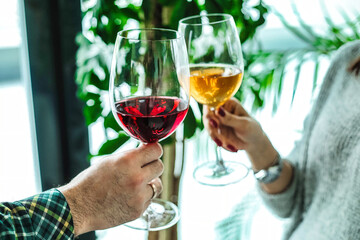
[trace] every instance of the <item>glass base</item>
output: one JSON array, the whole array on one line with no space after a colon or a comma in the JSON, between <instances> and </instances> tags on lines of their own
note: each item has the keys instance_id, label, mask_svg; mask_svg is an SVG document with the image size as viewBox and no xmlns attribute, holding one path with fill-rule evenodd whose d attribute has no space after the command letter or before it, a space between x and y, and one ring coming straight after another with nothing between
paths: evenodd
<instances>
[{"instance_id":1,"label":"glass base","mask_svg":"<svg viewBox=\"0 0 360 240\"><path fill-rule=\"evenodd\" d=\"M195 180L204 185L213 186L225 186L231 184L237 183L243 179L248 175L249 169L247 166L239 162L226 161L224 162L225 168L223 166L219 166L214 162L208 162L201 165L197 167L194 171L193 176Z\"/></svg>"},{"instance_id":2,"label":"glass base","mask_svg":"<svg viewBox=\"0 0 360 240\"><path fill-rule=\"evenodd\" d=\"M177 223L180 217L178 207L174 204L168 201L163 200L159 199L153 199L151 203L147 209L141 217L133 221L124 224L128 227L139 230L153 231L157 231L169 228Z\"/></svg>"}]
</instances>

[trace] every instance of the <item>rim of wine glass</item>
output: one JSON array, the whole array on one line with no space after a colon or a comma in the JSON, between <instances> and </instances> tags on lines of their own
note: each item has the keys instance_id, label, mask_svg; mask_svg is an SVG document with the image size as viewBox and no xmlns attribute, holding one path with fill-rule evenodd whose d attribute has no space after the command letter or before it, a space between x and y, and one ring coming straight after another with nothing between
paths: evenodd
<instances>
[{"instance_id":1,"label":"rim of wine glass","mask_svg":"<svg viewBox=\"0 0 360 240\"><path fill-rule=\"evenodd\" d=\"M203 25L209 25L216 24L228 21L231 19L233 19L232 15L224 13L212 13L208 14L205 14L195 15L184 18L179 21L179 24L190 25L196 26ZM213 21L209 21L209 23L186 23L186 21L193 19L204 17L212 17L214 16L222 16L226 17L222 20Z\"/></svg>"},{"instance_id":2,"label":"rim of wine glass","mask_svg":"<svg viewBox=\"0 0 360 240\"><path fill-rule=\"evenodd\" d=\"M133 29L128 29L122 30L117 33L117 36L122 38L125 39L139 41L169 41L181 39L183 37L177 30L162 28L135 28ZM141 39L124 36L120 35L125 32L129 32L131 31L138 31L142 32L147 31L155 31L168 32L172 32L176 34L176 37L172 38L165 37L167 38L165 39Z\"/></svg>"}]
</instances>

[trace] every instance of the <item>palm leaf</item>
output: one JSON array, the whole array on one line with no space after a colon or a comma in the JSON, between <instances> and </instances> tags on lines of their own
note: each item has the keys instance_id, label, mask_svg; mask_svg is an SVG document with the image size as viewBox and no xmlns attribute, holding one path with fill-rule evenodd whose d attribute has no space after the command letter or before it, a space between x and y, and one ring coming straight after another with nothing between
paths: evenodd
<instances>
[{"instance_id":1,"label":"palm leaf","mask_svg":"<svg viewBox=\"0 0 360 240\"><path fill-rule=\"evenodd\" d=\"M358 20L360 20L360 17L357 18L357 20L358 21L352 21L348 15L345 11L344 9L340 8L339 11L341 15L345 21L347 25L351 30L352 28L353 38L358 39L360 38L359 30L356 26L356 25L359 21ZM359 13L356 15L360 15Z\"/></svg>"},{"instance_id":2,"label":"palm leaf","mask_svg":"<svg viewBox=\"0 0 360 240\"><path fill-rule=\"evenodd\" d=\"M300 39L310 46L312 46L311 41L312 43L311 39L310 39L295 27L291 26L281 14L275 10L274 9L274 14L277 16L284 26L287 29Z\"/></svg>"},{"instance_id":3,"label":"palm leaf","mask_svg":"<svg viewBox=\"0 0 360 240\"><path fill-rule=\"evenodd\" d=\"M314 60L315 62L314 73L313 78L313 82L312 91L313 93L317 85L318 75L319 69L319 65L320 65L317 57L316 56Z\"/></svg>"},{"instance_id":4,"label":"palm leaf","mask_svg":"<svg viewBox=\"0 0 360 240\"><path fill-rule=\"evenodd\" d=\"M297 9L296 5L295 5L294 1L291 1L291 5L293 12L295 15L298 21L298 22L302 28L306 31L313 40L312 41L312 42L320 38L318 36L315 32L312 27L311 27L307 24L305 22L302 18L300 14Z\"/></svg>"},{"instance_id":5,"label":"palm leaf","mask_svg":"<svg viewBox=\"0 0 360 240\"><path fill-rule=\"evenodd\" d=\"M286 56L282 56L281 60L280 61L279 66L276 71L276 79L277 84L276 85L274 84L275 89L273 102L273 106L272 113L275 114L278 108L281 96L283 84L283 80L285 76L286 60Z\"/></svg>"},{"instance_id":6,"label":"palm leaf","mask_svg":"<svg viewBox=\"0 0 360 240\"><path fill-rule=\"evenodd\" d=\"M299 54L300 60L299 58L299 63L297 65L295 69L296 75L294 80L293 89L292 97L291 102L291 106L293 103L294 99L298 85L300 77L301 69L304 62L305 61L304 56L305 55Z\"/></svg>"}]
</instances>

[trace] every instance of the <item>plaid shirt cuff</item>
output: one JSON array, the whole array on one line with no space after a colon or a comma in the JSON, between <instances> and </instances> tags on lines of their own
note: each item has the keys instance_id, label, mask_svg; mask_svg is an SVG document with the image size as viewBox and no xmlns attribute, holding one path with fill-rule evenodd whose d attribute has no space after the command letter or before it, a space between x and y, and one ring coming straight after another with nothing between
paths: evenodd
<instances>
[{"instance_id":1,"label":"plaid shirt cuff","mask_svg":"<svg viewBox=\"0 0 360 240\"><path fill-rule=\"evenodd\" d=\"M73 222L69 207L62 193L55 189L51 189L40 194L23 200L11 203L0 203L0 239L34 239L34 237L41 239L57 239L61 240L70 239L74 239L74 229Z\"/></svg>"}]
</instances>

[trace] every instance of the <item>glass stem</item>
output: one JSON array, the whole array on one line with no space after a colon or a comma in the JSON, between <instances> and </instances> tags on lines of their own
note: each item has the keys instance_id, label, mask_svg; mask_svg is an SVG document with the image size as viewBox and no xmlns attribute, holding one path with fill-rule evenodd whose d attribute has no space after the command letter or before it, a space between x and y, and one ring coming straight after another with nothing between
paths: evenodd
<instances>
[{"instance_id":1,"label":"glass stem","mask_svg":"<svg viewBox=\"0 0 360 240\"><path fill-rule=\"evenodd\" d=\"M220 147L217 145L215 145L215 155L216 161L215 166L213 170L213 176L216 177L220 177L226 175L227 175L228 172L226 167L225 166L224 161L221 154L221 147ZM215 115L215 112L216 108L212 107L211 106L210 111L212 111Z\"/></svg>"},{"instance_id":2,"label":"glass stem","mask_svg":"<svg viewBox=\"0 0 360 240\"><path fill-rule=\"evenodd\" d=\"M151 227L152 223L152 222L154 219L154 213L152 205L152 203L150 203L150 204L147 209L146 208L144 215L145 213L147 225L147 231L149 231Z\"/></svg>"},{"instance_id":3,"label":"glass stem","mask_svg":"<svg viewBox=\"0 0 360 240\"><path fill-rule=\"evenodd\" d=\"M214 176L219 176L226 175L227 173L227 168L225 166L224 161L221 154L221 147L217 146L216 145L215 149L216 165L213 171Z\"/></svg>"},{"instance_id":4,"label":"glass stem","mask_svg":"<svg viewBox=\"0 0 360 240\"><path fill-rule=\"evenodd\" d=\"M146 212L146 216L147 228L146 230L149 232L151 224L151 218L149 212ZM147 209L146 211L148 211Z\"/></svg>"}]
</instances>

